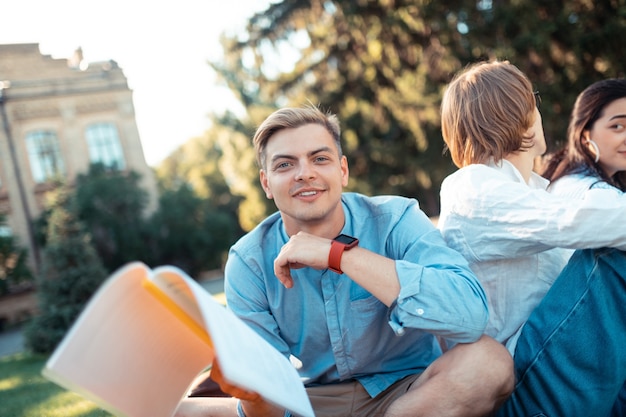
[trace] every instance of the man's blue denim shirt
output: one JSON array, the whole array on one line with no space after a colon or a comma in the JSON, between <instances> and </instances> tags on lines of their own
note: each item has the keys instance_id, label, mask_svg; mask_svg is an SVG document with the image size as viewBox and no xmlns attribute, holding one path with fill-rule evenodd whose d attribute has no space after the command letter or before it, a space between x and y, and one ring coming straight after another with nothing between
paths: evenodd
<instances>
[{"instance_id":1,"label":"man's blue denim shirt","mask_svg":"<svg viewBox=\"0 0 626 417\"><path fill-rule=\"evenodd\" d=\"M358 380L373 397L407 375L421 372L442 354L437 335L453 343L476 341L483 334L488 318L487 304L484 292L464 258L446 245L440 233L420 208L416 200L395 196L369 197L354 193L343 193L342 200L346 220L342 233L357 237L361 247L395 260L401 288L399 296L391 309L345 275L340 275L329 270L316 270L310 267L291 270L294 287L287 290L274 275L273 262L282 246L289 240L279 213L272 214L231 248L225 271L225 291L229 308L288 358L292 354L302 363L299 372L306 386L335 383L353 379Z\"/></svg>"}]
</instances>

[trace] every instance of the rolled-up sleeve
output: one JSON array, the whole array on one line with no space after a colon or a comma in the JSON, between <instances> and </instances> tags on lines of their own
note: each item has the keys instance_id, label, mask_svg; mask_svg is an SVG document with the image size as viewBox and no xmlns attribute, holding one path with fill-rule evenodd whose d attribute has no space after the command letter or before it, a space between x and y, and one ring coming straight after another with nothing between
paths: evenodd
<instances>
[{"instance_id":1,"label":"rolled-up sleeve","mask_svg":"<svg viewBox=\"0 0 626 417\"><path fill-rule=\"evenodd\" d=\"M448 247L440 233L426 217L409 211L401 220L399 224L404 232L392 235L392 245L404 246L404 255L395 261L397 274L400 284L400 292L396 301L389 309L389 324L397 334L402 334L405 327L418 328L457 343L472 342L478 340L483 333L488 319L488 309L485 293L466 261L460 253Z\"/></svg>"}]
</instances>

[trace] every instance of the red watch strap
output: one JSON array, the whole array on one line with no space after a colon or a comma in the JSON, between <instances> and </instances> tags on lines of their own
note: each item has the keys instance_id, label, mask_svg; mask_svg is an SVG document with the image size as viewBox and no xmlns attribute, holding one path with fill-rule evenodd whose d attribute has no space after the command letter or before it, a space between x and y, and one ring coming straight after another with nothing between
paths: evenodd
<instances>
[{"instance_id":1,"label":"red watch strap","mask_svg":"<svg viewBox=\"0 0 626 417\"><path fill-rule=\"evenodd\" d=\"M343 243L332 240L328 260L328 266L330 270L339 274L344 274L341 270L341 261L342 255L346 247L347 246Z\"/></svg>"}]
</instances>

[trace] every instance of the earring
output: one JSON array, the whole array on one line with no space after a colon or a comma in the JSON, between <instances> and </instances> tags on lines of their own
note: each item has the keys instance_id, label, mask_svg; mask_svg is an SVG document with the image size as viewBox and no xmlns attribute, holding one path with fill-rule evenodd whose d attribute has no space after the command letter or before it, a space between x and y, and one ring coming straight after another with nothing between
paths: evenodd
<instances>
[{"instance_id":1,"label":"earring","mask_svg":"<svg viewBox=\"0 0 626 417\"><path fill-rule=\"evenodd\" d=\"M592 140L588 138L586 138L586 144L590 145L593 148L595 156L594 161L596 163L599 161L600 157L600 151L598 145Z\"/></svg>"}]
</instances>

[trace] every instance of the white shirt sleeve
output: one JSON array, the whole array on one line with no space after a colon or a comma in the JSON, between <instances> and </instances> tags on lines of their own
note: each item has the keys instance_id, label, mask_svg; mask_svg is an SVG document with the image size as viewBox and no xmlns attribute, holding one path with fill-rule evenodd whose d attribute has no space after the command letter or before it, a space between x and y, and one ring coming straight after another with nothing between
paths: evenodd
<instances>
[{"instance_id":1,"label":"white shirt sleeve","mask_svg":"<svg viewBox=\"0 0 626 417\"><path fill-rule=\"evenodd\" d=\"M517 170L506 160L500 166L472 165L461 169L447 178L442 185L440 227L445 233L446 241L472 262L509 258L528 255L556 247L576 249L604 247L614 247L626 251L626 195L618 194L609 189L595 188L587 191L582 199L573 199L549 193L536 181L526 184Z\"/></svg>"}]
</instances>

